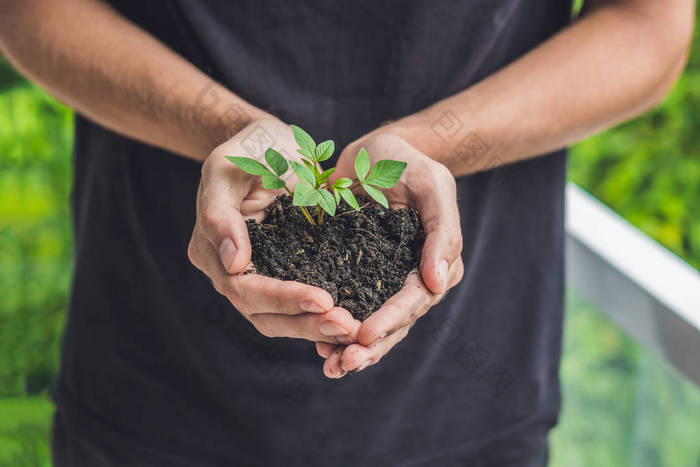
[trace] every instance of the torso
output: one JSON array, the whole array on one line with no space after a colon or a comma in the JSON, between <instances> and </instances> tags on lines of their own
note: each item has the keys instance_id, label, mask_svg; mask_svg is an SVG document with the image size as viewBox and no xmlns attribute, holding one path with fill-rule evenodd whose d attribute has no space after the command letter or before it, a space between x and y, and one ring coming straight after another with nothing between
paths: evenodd
<instances>
[{"instance_id":1,"label":"torso","mask_svg":"<svg viewBox=\"0 0 700 467\"><path fill-rule=\"evenodd\" d=\"M199 174L199 165L125 138L77 118L75 195L76 251L75 282L56 398L67 424L80 431L98 448L121 444L121 456L137 458L143 453L183 465L410 465L459 465L480 455L514 456L540 446L559 409L558 373L563 305L563 204L566 155L558 153L458 180L464 245L465 279L411 329L410 335L376 366L338 381L325 379L312 342L266 338L258 334L187 260L186 247L194 222L194 203ZM339 147L388 120L404 116L468 87L528 51L568 23L570 2L509 0L321 1L181 1L169 10L154 2L113 0L118 9L253 104L301 126L322 139L333 138ZM476 156L491 157L486 146Z\"/></svg>"}]
</instances>

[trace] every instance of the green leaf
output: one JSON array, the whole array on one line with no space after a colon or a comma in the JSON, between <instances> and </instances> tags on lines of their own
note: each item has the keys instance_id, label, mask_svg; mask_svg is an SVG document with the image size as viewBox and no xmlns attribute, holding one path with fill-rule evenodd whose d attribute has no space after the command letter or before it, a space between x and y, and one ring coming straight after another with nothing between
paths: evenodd
<instances>
[{"instance_id":1,"label":"green leaf","mask_svg":"<svg viewBox=\"0 0 700 467\"><path fill-rule=\"evenodd\" d=\"M324 161L328 159L332 156L335 149L334 141L328 140L319 144L316 149L316 160L320 162L320 161Z\"/></svg>"},{"instance_id":2,"label":"green leaf","mask_svg":"<svg viewBox=\"0 0 700 467\"><path fill-rule=\"evenodd\" d=\"M301 159L305 166L309 168L313 173L316 180L318 180L320 176L317 165L316 164L305 159Z\"/></svg>"},{"instance_id":3,"label":"green leaf","mask_svg":"<svg viewBox=\"0 0 700 467\"><path fill-rule=\"evenodd\" d=\"M289 167L287 162L281 154L272 148L268 148L265 153L265 160L275 173L279 176L283 175L288 169Z\"/></svg>"},{"instance_id":4,"label":"green leaf","mask_svg":"<svg viewBox=\"0 0 700 467\"><path fill-rule=\"evenodd\" d=\"M334 182L333 187L338 188L347 188L353 184L352 180L346 177L342 177L340 178Z\"/></svg>"},{"instance_id":5,"label":"green leaf","mask_svg":"<svg viewBox=\"0 0 700 467\"><path fill-rule=\"evenodd\" d=\"M354 165L355 171L359 180L363 182L370 168L370 161L369 156L366 150L363 147L358 153L355 160Z\"/></svg>"},{"instance_id":6,"label":"green leaf","mask_svg":"<svg viewBox=\"0 0 700 467\"><path fill-rule=\"evenodd\" d=\"M293 170L299 179L312 187L316 187L316 179L312 171L307 167L295 161L290 161Z\"/></svg>"},{"instance_id":7,"label":"green leaf","mask_svg":"<svg viewBox=\"0 0 700 467\"><path fill-rule=\"evenodd\" d=\"M318 204L320 205L323 210L327 212L331 216L335 214L336 209L336 205L335 200L332 194L328 190L323 189L316 190L320 197Z\"/></svg>"},{"instance_id":8,"label":"green leaf","mask_svg":"<svg viewBox=\"0 0 700 467\"><path fill-rule=\"evenodd\" d=\"M262 184L265 189L277 189L285 187L285 182L277 176L271 173L267 173L262 176Z\"/></svg>"},{"instance_id":9,"label":"green leaf","mask_svg":"<svg viewBox=\"0 0 700 467\"><path fill-rule=\"evenodd\" d=\"M302 158L301 161L302 159L303 164L311 170L316 178L318 178L319 174L318 169L315 163L314 163Z\"/></svg>"},{"instance_id":10,"label":"green leaf","mask_svg":"<svg viewBox=\"0 0 700 467\"><path fill-rule=\"evenodd\" d=\"M382 188L391 188L397 183L406 166L406 162L391 160L379 160L373 167L371 172L365 180L365 182L374 186Z\"/></svg>"},{"instance_id":11,"label":"green leaf","mask_svg":"<svg viewBox=\"0 0 700 467\"><path fill-rule=\"evenodd\" d=\"M321 201L319 192L317 189L313 189L313 191L309 193L305 200L308 206L317 206L320 202Z\"/></svg>"},{"instance_id":12,"label":"green leaf","mask_svg":"<svg viewBox=\"0 0 700 467\"><path fill-rule=\"evenodd\" d=\"M332 187L332 189L336 204L337 206L340 202L340 196L341 196L338 189L334 187Z\"/></svg>"},{"instance_id":13,"label":"green leaf","mask_svg":"<svg viewBox=\"0 0 700 467\"><path fill-rule=\"evenodd\" d=\"M318 198L319 196L316 190L312 187L304 183L298 182L294 188L293 205L298 206L314 206L318 204Z\"/></svg>"},{"instance_id":14,"label":"green leaf","mask_svg":"<svg viewBox=\"0 0 700 467\"><path fill-rule=\"evenodd\" d=\"M306 150L313 155L310 157L314 162L317 161L315 158L316 145L312 137L305 131L299 127L295 125L290 125L294 134L294 138L302 150Z\"/></svg>"},{"instance_id":15,"label":"green leaf","mask_svg":"<svg viewBox=\"0 0 700 467\"><path fill-rule=\"evenodd\" d=\"M265 174L271 173L263 164L254 159L246 157L229 156L225 156L228 160L234 164L239 168L245 172L250 174L255 175L261 176Z\"/></svg>"},{"instance_id":16,"label":"green leaf","mask_svg":"<svg viewBox=\"0 0 700 467\"><path fill-rule=\"evenodd\" d=\"M362 186L365 191L374 199L380 204L386 208L388 208L388 202L386 198L382 192L375 188L369 185L363 183Z\"/></svg>"},{"instance_id":17,"label":"green leaf","mask_svg":"<svg viewBox=\"0 0 700 467\"><path fill-rule=\"evenodd\" d=\"M335 167L325 170L325 171L319 175L319 181L323 182L323 181L327 180L330 176L335 170Z\"/></svg>"},{"instance_id":18,"label":"green leaf","mask_svg":"<svg viewBox=\"0 0 700 467\"><path fill-rule=\"evenodd\" d=\"M313 153L310 151L306 149L297 149L297 152L301 154L303 156L311 161L314 161L315 163L315 153Z\"/></svg>"},{"instance_id":19,"label":"green leaf","mask_svg":"<svg viewBox=\"0 0 700 467\"><path fill-rule=\"evenodd\" d=\"M347 188L343 188L339 190L340 194L345 201L354 209L359 211L360 210L359 205L354 195L350 189Z\"/></svg>"}]
</instances>

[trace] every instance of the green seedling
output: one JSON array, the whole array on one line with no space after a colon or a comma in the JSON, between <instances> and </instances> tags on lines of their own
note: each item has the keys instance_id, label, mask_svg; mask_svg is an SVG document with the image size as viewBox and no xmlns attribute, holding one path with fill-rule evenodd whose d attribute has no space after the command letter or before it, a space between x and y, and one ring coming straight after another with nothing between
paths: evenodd
<instances>
[{"instance_id":1,"label":"green seedling","mask_svg":"<svg viewBox=\"0 0 700 467\"><path fill-rule=\"evenodd\" d=\"M360 149L354 161L356 180L341 176L332 185L329 180L336 167L323 170L320 163L332 157L336 146L331 139L317 145L309 134L299 127L291 124L295 140L299 146L298 151L301 155L301 163L294 161L288 161L277 151L272 148L266 150L265 157L268 167L255 159L247 157L225 156L228 160L247 173L261 177L263 188L274 190L284 188L293 199L293 205L298 206L311 225L323 224L324 212L331 216L335 215L336 209L342 199L355 210L361 209L353 193L354 188L361 186L366 193L384 207L388 208L387 199L379 189L391 188L397 183L407 164L401 161L389 160L379 160L372 167L368 153L364 148ZM281 177L288 171L290 166L299 180L292 191ZM316 221L312 216L308 209L316 207Z\"/></svg>"}]
</instances>

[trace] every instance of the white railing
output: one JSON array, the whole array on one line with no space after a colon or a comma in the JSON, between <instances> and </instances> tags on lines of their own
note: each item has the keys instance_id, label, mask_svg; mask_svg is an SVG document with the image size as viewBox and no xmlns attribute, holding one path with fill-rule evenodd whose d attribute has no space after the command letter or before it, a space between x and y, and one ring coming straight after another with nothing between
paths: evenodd
<instances>
[{"instance_id":1,"label":"white railing","mask_svg":"<svg viewBox=\"0 0 700 467\"><path fill-rule=\"evenodd\" d=\"M700 273L644 234L603 204L574 184L567 185L567 282L570 287L607 314L625 331L700 386Z\"/></svg>"}]
</instances>

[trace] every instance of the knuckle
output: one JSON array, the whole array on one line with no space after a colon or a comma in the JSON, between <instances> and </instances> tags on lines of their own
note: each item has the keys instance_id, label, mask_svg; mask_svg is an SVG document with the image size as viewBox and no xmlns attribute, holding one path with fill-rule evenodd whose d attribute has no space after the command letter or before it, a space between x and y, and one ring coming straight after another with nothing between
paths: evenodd
<instances>
[{"instance_id":1,"label":"knuckle","mask_svg":"<svg viewBox=\"0 0 700 467\"><path fill-rule=\"evenodd\" d=\"M229 297L228 288L225 282L217 281L212 281L213 286L216 291L220 294L224 296Z\"/></svg>"},{"instance_id":2,"label":"knuckle","mask_svg":"<svg viewBox=\"0 0 700 467\"><path fill-rule=\"evenodd\" d=\"M428 232L432 232L437 231L440 227L441 223L439 218L431 218L425 222L423 226L424 230Z\"/></svg>"},{"instance_id":3,"label":"knuckle","mask_svg":"<svg viewBox=\"0 0 700 467\"><path fill-rule=\"evenodd\" d=\"M461 267L457 270L455 277L453 281L452 287L453 287L457 284L463 279L464 275L464 269L465 268Z\"/></svg>"},{"instance_id":4,"label":"knuckle","mask_svg":"<svg viewBox=\"0 0 700 467\"><path fill-rule=\"evenodd\" d=\"M200 264L198 258L197 248L196 248L194 239L191 239L188 245L187 251L187 255L190 262L196 267L201 269Z\"/></svg>"},{"instance_id":5,"label":"knuckle","mask_svg":"<svg viewBox=\"0 0 700 467\"><path fill-rule=\"evenodd\" d=\"M435 184L441 189L443 193L449 194L449 199L455 201L456 201L456 194L457 190L455 177L445 165L439 163L437 164L438 168L434 172L435 179Z\"/></svg>"},{"instance_id":6,"label":"knuckle","mask_svg":"<svg viewBox=\"0 0 700 467\"><path fill-rule=\"evenodd\" d=\"M215 160L220 158L224 155L224 151L221 147L217 147L211 152L201 165L201 169L200 174L202 181L206 181L207 179L214 169L213 165Z\"/></svg>"},{"instance_id":7,"label":"knuckle","mask_svg":"<svg viewBox=\"0 0 700 467\"><path fill-rule=\"evenodd\" d=\"M228 298L232 302L238 298L237 294L235 292L235 286L232 281L226 278L221 279L216 281L212 280L213 285L216 291L220 294Z\"/></svg>"},{"instance_id":8,"label":"knuckle","mask_svg":"<svg viewBox=\"0 0 700 467\"><path fill-rule=\"evenodd\" d=\"M236 291L236 287L233 283L233 282L229 280L225 280L222 287L224 294L228 297L235 297L237 296Z\"/></svg>"},{"instance_id":9,"label":"knuckle","mask_svg":"<svg viewBox=\"0 0 700 467\"><path fill-rule=\"evenodd\" d=\"M264 325L256 324L254 324L259 333L268 338L274 338L279 337L279 336L272 327Z\"/></svg>"},{"instance_id":10,"label":"knuckle","mask_svg":"<svg viewBox=\"0 0 700 467\"><path fill-rule=\"evenodd\" d=\"M372 342L374 342L379 339L383 339L393 331L394 327L394 323L381 324L383 323L369 323L368 325L364 325L363 332L366 337Z\"/></svg>"},{"instance_id":11,"label":"knuckle","mask_svg":"<svg viewBox=\"0 0 700 467\"><path fill-rule=\"evenodd\" d=\"M444 180L448 182L452 185L455 185L455 181L454 177L448 168L443 163L436 163L436 168L435 173L439 176Z\"/></svg>"},{"instance_id":12,"label":"knuckle","mask_svg":"<svg viewBox=\"0 0 700 467\"><path fill-rule=\"evenodd\" d=\"M226 284L225 289L226 287L227 296L234 298L245 298L245 294L241 293L242 285L235 277L233 277L227 280L226 279Z\"/></svg>"},{"instance_id":13,"label":"knuckle","mask_svg":"<svg viewBox=\"0 0 700 467\"><path fill-rule=\"evenodd\" d=\"M456 263L453 279L451 282L451 287L455 286L457 284L463 279L464 275L464 264L461 258L462 257L458 257L457 264Z\"/></svg>"},{"instance_id":14,"label":"knuckle","mask_svg":"<svg viewBox=\"0 0 700 467\"><path fill-rule=\"evenodd\" d=\"M463 240L461 235L450 235L448 238L448 247L450 251L457 255L462 251L463 247Z\"/></svg>"},{"instance_id":15,"label":"knuckle","mask_svg":"<svg viewBox=\"0 0 700 467\"><path fill-rule=\"evenodd\" d=\"M255 315L249 315L248 319L253 325L259 333L266 337L271 338L281 337L281 336L273 322L270 321L267 316Z\"/></svg>"},{"instance_id":16,"label":"knuckle","mask_svg":"<svg viewBox=\"0 0 700 467\"><path fill-rule=\"evenodd\" d=\"M205 207L202 211L200 215L201 224L205 229L210 230L215 230L219 224L219 217L214 209L209 207Z\"/></svg>"}]
</instances>

